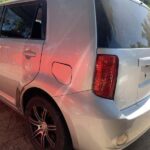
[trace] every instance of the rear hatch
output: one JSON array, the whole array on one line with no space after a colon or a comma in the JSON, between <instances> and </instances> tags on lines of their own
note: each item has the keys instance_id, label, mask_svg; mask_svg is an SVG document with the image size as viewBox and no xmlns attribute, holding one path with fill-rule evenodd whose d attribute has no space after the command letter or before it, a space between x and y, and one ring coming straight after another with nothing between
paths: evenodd
<instances>
[{"instance_id":1,"label":"rear hatch","mask_svg":"<svg viewBox=\"0 0 150 150\"><path fill-rule=\"evenodd\" d=\"M118 56L119 60L119 64L118 77L116 87L115 96L114 98L115 102L120 109L123 109L132 105L140 101L149 97L150 95L150 12L149 8L145 5L140 3L136 0L132 1L133 0L122 0L124 1L118 0L96 0L97 27L97 31L98 41L97 40L98 48L98 54L105 54L114 55Z\"/></svg>"}]
</instances>

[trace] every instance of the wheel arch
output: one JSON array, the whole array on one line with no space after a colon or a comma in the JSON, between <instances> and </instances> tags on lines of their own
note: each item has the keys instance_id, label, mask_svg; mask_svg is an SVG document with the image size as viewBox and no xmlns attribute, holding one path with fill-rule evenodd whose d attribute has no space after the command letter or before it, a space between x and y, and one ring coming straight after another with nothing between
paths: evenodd
<instances>
[{"instance_id":1,"label":"wheel arch","mask_svg":"<svg viewBox=\"0 0 150 150\"><path fill-rule=\"evenodd\" d=\"M59 111L61 112L60 108L58 106L52 97L45 91L39 88L33 87L28 89L22 94L21 99L21 107L24 114L25 110L25 109L27 105L31 98L38 95L39 96L45 97L48 101L52 103L58 110Z\"/></svg>"},{"instance_id":2,"label":"wheel arch","mask_svg":"<svg viewBox=\"0 0 150 150\"><path fill-rule=\"evenodd\" d=\"M38 95L38 96L42 96L43 97L47 99L45 100L48 100L55 108L60 114L64 125L66 130L67 130L69 138L70 138L70 141L73 147L73 144L69 128L68 127L66 120L61 110L58 105L55 101L48 93L43 90L39 88L31 87L33 88L28 89L24 92L22 96L22 100L21 105L23 113L25 113L25 109L27 105L31 98Z\"/></svg>"}]
</instances>

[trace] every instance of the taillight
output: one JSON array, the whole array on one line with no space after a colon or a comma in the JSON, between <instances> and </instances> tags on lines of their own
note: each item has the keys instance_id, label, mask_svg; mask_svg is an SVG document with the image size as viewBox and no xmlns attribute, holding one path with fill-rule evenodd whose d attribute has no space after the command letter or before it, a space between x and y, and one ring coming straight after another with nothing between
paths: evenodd
<instances>
[{"instance_id":1,"label":"taillight","mask_svg":"<svg viewBox=\"0 0 150 150\"><path fill-rule=\"evenodd\" d=\"M94 93L98 96L109 99L113 99L114 97L115 90L117 79L118 72L118 68L119 60L117 56L113 55L108 55L102 54L97 56L96 65L94 80L93 89Z\"/></svg>"}]
</instances>

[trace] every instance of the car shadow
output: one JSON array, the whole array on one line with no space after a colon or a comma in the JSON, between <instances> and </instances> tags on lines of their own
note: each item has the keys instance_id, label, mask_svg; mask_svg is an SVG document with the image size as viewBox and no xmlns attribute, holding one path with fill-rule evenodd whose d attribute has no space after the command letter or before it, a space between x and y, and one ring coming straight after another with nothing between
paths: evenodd
<instances>
[{"instance_id":1,"label":"car shadow","mask_svg":"<svg viewBox=\"0 0 150 150\"><path fill-rule=\"evenodd\" d=\"M0 103L0 150L34 150L33 146L28 137L27 132L25 121L22 116L18 114L10 108L1 102Z\"/></svg>"}]
</instances>

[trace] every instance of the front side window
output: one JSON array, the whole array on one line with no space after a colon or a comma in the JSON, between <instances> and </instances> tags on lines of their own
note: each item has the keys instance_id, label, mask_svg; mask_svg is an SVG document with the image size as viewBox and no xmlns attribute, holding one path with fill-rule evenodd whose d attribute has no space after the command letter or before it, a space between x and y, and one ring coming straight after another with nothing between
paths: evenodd
<instances>
[{"instance_id":1,"label":"front side window","mask_svg":"<svg viewBox=\"0 0 150 150\"><path fill-rule=\"evenodd\" d=\"M3 21L1 32L1 36L4 37L24 38L29 38L32 32L32 28L34 21L35 16L37 9L37 5L36 3L34 4L30 4L14 6L6 6L6 8Z\"/></svg>"}]
</instances>

